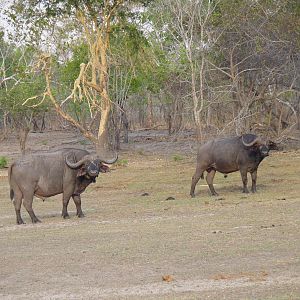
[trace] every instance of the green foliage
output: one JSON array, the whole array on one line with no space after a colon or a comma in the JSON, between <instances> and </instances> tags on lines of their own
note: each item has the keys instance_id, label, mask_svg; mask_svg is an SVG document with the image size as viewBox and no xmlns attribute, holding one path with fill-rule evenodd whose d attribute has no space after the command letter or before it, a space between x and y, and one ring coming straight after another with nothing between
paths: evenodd
<instances>
[{"instance_id":1,"label":"green foliage","mask_svg":"<svg viewBox=\"0 0 300 300\"><path fill-rule=\"evenodd\" d=\"M34 1L30 0L13 0L11 5L6 13L12 26L18 29L17 33L22 40L26 40L28 44L32 44L39 45L41 36L45 30L51 30L58 19L70 22L75 21L74 23L77 28L82 28L80 22L76 22L79 12L84 14L90 22L96 24L100 28L103 23L104 18L102 16L114 7L114 5L119 1L115 1L114 4L101 0L38 0ZM130 18L132 21L138 13L136 13L131 9L133 5L141 6L145 6L153 0L126 0L116 12L115 10L113 18L114 23L119 23L117 22Z\"/></svg>"},{"instance_id":2,"label":"green foliage","mask_svg":"<svg viewBox=\"0 0 300 300\"><path fill-rule=\"evenodd\" d=\"M21 123L24 118L30 119L31 116L40 112L48 110L48 104L46 99L37 107L30 107L34 104L42 100L41 96L34 100L28 101L25 106L24 103L28 98L43 94L45 87L45 82L43 76L40 74L35 74L32 70L32 63L35 51L32 47L24 47L26 46L17 47L13 44L9 44L2 39L0 42L0 48L1 52L6 54L2 61L2 67L0 71L0 77L5 78L5 83L0 86L0 109L3 111L9 112L14 119Z\"/></svg>"},{"instance_id":3,"label":"green foliage","mask_svg":"<svg viewBox=\"0 0 300 300\"><path fill-rule=\"evenodd\" d=\"M46 140L42 140L41 143L43 145L47 145L48 143L48 141Z\"/></svg>"},{"instance_id":4,"label":"green foliage","mask_svg":"<svg viewBox=\"0 0 300 300\"><path fill-rule=\"evenodd\" d=\"M126 167L128 164L128 160L126 159L118 159L118 161L114 164L117 166L122 167Z\"/></svg>"},{"instance_id":5,"label":"green foliage","mask_svg":"<svg viewBox=\"0 0 300 300\"><path fill-rule=\"evenodd\" d=\"M88 141L86 140L81 140L78 142L82 145L87 145L88 143Z\"/></svg>"},{"instance_id":6,"label":"green foliage","mask_svg":"<svg viewBox=\"0 0 300 300\"><path fill-rule=\"evenodd\" d=\"M42 94L43 90L40 88L44 85L41 77L38 78L35 78L31 80L27 78L23 81L7 90L4 89L0 90L0 107L4 110L9 111L13 114L16 114L29 111L30 112L37 112L47 110L47 102L45 102L39 106L34 108L28 106L36 102L27 102L27 105L23 105L24 101L30 97Z\"/></svg>"},{"instance_id":7,"label":"green foliage","mask_svg":"<svg viewBox=\"0 0 300 300\"><path fill-rule=\"evenodd\" d=\"M87 118L89 110L88 105L88 103L84 101L79 102L79 101L75 102L69 102L67 106L66 106L69 112L79 121L84 120Z\"/></svg>"},{"instance_id":8,"label":"green foliage","mask_svg":"<svg viewBox=\"0 0 300 300\"><path fill-rule=\"evenodd\" d=\"M0 156L0 169L5 168L7 167L8 161L7 157L4 156Z\"/></svg>"},{"instance_id":9,"label":"green foliage","mask_svg":"<svg viewBox=\"0 0 300 300\"><path fill-rule=\"evenodd\" d=\"M139 109L140 114L144 113L149 97L164 110L166 106L172 107L174 103L187 105L183 109L188 109L193 106L191 88L193 83L196 96L203 92L204 102L202 117L207 117L206 111L209 106L214 110L219 105L217 109L221 111L223 106L231 103L233 82L230 73L235 72L233 66L238 67L236 80L243 83L245 89L244 94L250 95L246 89L255 82L262 82L271 77L276 82L284 82L288 87L293 82L286 77L294 75L296 79L299 75L295 64L295 72L290 73L286 62L297 61L300 47L300 5L298 0L264 0L258 1L236 0L206 0L198 2L188 1L136 1L124 1L113 15L109 32L108 63L108 91L110 99L115 103L127 101L125 108ZM19 34L28 34L35 46L40 43L41 32L45 29L51 30L55 24L62 22L68 26L56 42L63 44L62 49L58 44L53 47L59 53L51 80L54 93L59 101L66 98L70 93L79 74L81 63L89 63L93 39L88 43L80 23L76 17L80 11L87 19L87 27L101 29L105 2L97 0L36 0L14 0L10 11L11 21L17 26ZM10 53L5 62L5 74L0 73L0 77L14 76L14 80L6 81L5 88L0 89L0 108L15 115L35 113L47 109L47 99L41 106L34 108L22 105L25 99L43 93L45 85L42 75L31 73L26 62L30 62L36 51L33 47L27 47L25 57L23 48L5 44L0 33L0 46L2 50L12 46ZM85 121L89 119L89 107L84 92L82 98L74 103L67 103L63 107L77 119ZM203 67L204 82L200 83L201 65L203 56L205 60ZM190 56L187 55L187 41L191 41ZM39 98L28 102L29 105L39 103ZM282 97L293 98L289 93L281 93ZM189 118L192 112L191 108L184 118ZM90 73L86 73L86 81L90 80ZM192 31L191 38L183 35ZM180 157L174 156L173 161L179 161ZM142 9L142 5L150 5L147 9ZM206 18L205 27L200 23ZM206 33L202 35L200 29L204 29ZM177 26L182 21L181 28ZM114 110L119 105L113 105Z\"/></svg>"},{"instance_id":10,"label":"green foliage","mask_svg":"<svg viewBox=\"0 0 300 300\"><path fill-rule=\"evenodd\" d=\"M120 69L123 77L114 78L111 82L115 83L117 79L119 88L125 74L130 77L130 81L127 83L129 88L129 94L134 94L146 89L151 90L157 90L158 82L162 82L156 77L156 73L153 65L155 57L148 41L141 30L140 30L136 24L132 24L125 20L123 23L113 27L111 43L111 55L114 62L111 67L111 72L116 67Z\"/></svg>"},{"instance_id":11,"label":"green foliage","mask_svg":"<svg viewBox=\"0 0 300 300\"><path fill-rule=\"evenodd\" d=\"M74 83L75 79L78 77L80 69L80 64L83 63L87 63L88 61L88 48L86 44L82 43L73 47L72 52L72 57L67 61L60 67L60 78L62 83L71 88Z\"/></svg>"},{"instance_id":12,"label":"green foliage","mask_svg":"<svg viewBox=\"0 0 300 300\"><path fill-rule=\"evenodd\" d=\"M116 51L117 50L123 50L123 55L132 57L136 58L138 55L140 50L144 48L145 46L149 46L148 42L143 33L134 23L129 23L128 20L124 20L123 22L112 26L111 44L111 48Z\"/></svg>"},{"instance_id":13,"label":"green foliage","mask_svg":"<svg viewBox=\"0 0 300 300\"><path fill-rule=\"evenodd\" d=\"M183 159L183 157L181 156L182 155L176 154L172 156L172 159L176 162L182 161Z\"/></svg>"},{"instance_id":14,"label":"green foliage","mask_svg":"<svg viewBox=\"0 0 300 300\"><path fill-rule=\"evenodd\" d=\"M143 50L143 56L136 63L135 77L133 79L131 83L131 89L133 93L139 93L143 91L147 90L153 93L158 93L163 86L172 71L173 66L173 62L171 62L167 56L167 54L162 51L159 46L152 43L152 47L145 47Z\"/></svg>"}]
</instances>

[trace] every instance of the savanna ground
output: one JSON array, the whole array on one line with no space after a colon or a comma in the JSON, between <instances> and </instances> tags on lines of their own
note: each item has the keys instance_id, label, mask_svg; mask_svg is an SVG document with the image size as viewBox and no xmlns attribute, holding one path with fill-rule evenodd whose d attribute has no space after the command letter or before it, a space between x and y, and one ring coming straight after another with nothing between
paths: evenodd
<instances>
[{"instance_id":1,"label":"savanna ground","mask_svg":"<svg viewBox=\"0 0 300 300\"><path fill-rule=\"evenodd\" d=\"M91 185L82 196L85 219L78 219L75 215L75 205L70 202L69 209L71 217L68 221L61 218L61 196L53 197L43 202L39 199L34 199L34 211L43 222L32 226L26 211L22 207L22 214L26 225L15 225L15 215L13 205L9 198L9 187L5 171L1 171L0 194L0 299L300 299L300 156L300 151L294 150L274 152L261 163L258 176L258 192L254 194L241 194L241 178L238 172L229 175L226 179L220 174L216 174L215 185L219 197L210 197L204 180L198 182L196 198L189 198L190 181L195 167L195 143L188 134L185 138L169 141L163 133L147 132L143 135L130 136L133 143L125 147L120 153L120 163L113 167L111 172L100 176L96 184ZM66 147L75 144L79 147L87 147L86 143L74 133L66 132L30 133L28 145L30 151ZM13 159L18 156L17 142L13 136L2 143L0 154Z\"/></svg>"}]
</instances>

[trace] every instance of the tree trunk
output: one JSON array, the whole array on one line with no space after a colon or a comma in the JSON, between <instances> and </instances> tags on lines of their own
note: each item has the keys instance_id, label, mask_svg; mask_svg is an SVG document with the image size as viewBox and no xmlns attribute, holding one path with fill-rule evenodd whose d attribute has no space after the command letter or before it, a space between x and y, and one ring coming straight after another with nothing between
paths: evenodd
<instances>
[{"instance_id":1,"label":"tree trunk","mask_svg":"<svg viewBox=\"0 0 300 300\"><path fill-rule=\"evenodd\" d=\"M300 130L300 95L297 99L296 111L297 121L297 129Z\"/></svg>"},{"instance_id":2,"label":"tree trunk","mask_svg":"<svg viewBox=\"0 0 300 300\"><path fill-rule=\"evenodd\" d=\"M129 124L126 113L127 112L123 111L121 113L121 118L124 129L124 143L128 143L129 141L129 136L128 138L129 132Z\"/></svg>"},{"instance_id":3,"label":"tree trunk","mask_svg":"<svg viewBox=\"0 0 300 300\"><path fill-rule=\"evenodd\" d=\"M202 140L202 134L201 125L199 125L201 124L197 125L196 130L196 138L198 143L200 143Z\"/></svg>"},{"instance_id":4,"label":"tree trunk","mask_svg":"<svg viewBox=\"0 0 300 300\"><path fill-rule=\"evenodd\" d=\"M110 104L108 105L106 105L106 107L102 109L101 114L101 118L99 123L98 138L97 144L96 147L97 151L104 152L108 150L109 148L109 143L108 124L109 117L110 111Z\"/></svg>"},{"instance_id":5,"label":"tree trunk","mask_svg":"<svg viewBox=\"0 0 300 300\"><path fill-rule=\"evenodd\" d=\"M168 113L167 118L168 132L169 135L171 135L172 131L172 118L171 113Z\"/></svg>"},{"instance_id":6,"label":"tree trunk","mask_svg":"<svg viewBox=\"0 0 300 300\"><path fill-rule=\"evenodd\" d=\"M8 132L8 115L9 113L5 111L4 110L3 119L3 130L0 137L0 141L4 140L5 139L6 139Z\"/></svg>"},{"instance_id":7,"label":"tree trunk","mask_svg":"<svg viewBox=\"0 0 300 300\"><path fill-rule=\"evenodd\" d=\"M115 128L115 134L114 141L115 139L115 144L114 146L117 151L120 150L121 146L120 148L120 128L116 127L118 128Z\"/></svg>"},{"instance_id":8,"label":"tree trunk","mask_svg":"<svg viewBox=\"0 0 300 300\"><path fill-rule=\"evenodd\" d=\"M25 153L26 143L27 139L30 129L30 128L26 126L27 127L21 127L19 130L18 135L20 147L20 149L23 156Z\"/></svg>"},{"instance_id":9,"label":"tree trunk","mask_svg":"<svg viewBox=\"0 0 300 300\"><path fill-rule=\"evenodd\" d=\"M147 124L148 122L147 126L151 128L153 125L153 106L151 94L148 91L147 96Z\"/></svg>"}]
</instances>

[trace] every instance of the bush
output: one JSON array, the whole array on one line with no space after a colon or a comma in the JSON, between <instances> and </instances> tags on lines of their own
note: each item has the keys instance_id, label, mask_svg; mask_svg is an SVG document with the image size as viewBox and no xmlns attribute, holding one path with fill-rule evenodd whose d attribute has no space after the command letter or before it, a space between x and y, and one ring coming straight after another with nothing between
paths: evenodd
<instances>
[{"instance_id":1,"label":"bush","mask_svg":"<svg viewBox=\"0 0 300 300\"><path fill-rule=\"evenodd\" d=\"M6 157L2 156L0 156L0 169L5 168L6 168L8 163L8 159Z\"/></svg>"},{"instance_id":2,"label":"bush","mask_svg":"<svg viewBox=\"0 0 300 300\"><path fill-rule=\"evenodd\" d=\"M177 155L177 154L173 156L173 160L176 162L183 160L183 157L181 155Z\"/></svg>"},{"instance_id":3,"label":"bush","mask_svg":"<svg viewBox=\"0 0 300 300\"><path fill-rule=\"evenodd\" d=\"M128 165L128 160L126 159L119 159L115 164L116 166L120 166L124 167Z\"/></svg>"}]
</instances>

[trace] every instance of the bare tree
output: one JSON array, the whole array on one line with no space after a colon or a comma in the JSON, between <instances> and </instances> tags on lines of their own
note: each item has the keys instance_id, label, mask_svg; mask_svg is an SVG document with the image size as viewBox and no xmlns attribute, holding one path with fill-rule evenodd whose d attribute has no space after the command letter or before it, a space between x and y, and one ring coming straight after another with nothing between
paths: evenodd
<instances>
[{"instance_id":1,"label":"bare tree","mask_svg":"<svg viewBox=\"0 0 300 300\"><path fill-rule=\"evenodd\" d=\"M238 18L239 22L230 23L219 41L219 45L225 59L222 65L215 66L225 77L229 84L227 92L231 93L233 117L226 125L234 125L237 134L257 128L265 128L265 133L279 136L286 133L296 125L296 106L292 100L297 93L297 87L299 80L299 55L294 36L290 37L284 32L280 32L280 22L286 22L286 9L287 1L273 3L272 7L265 8L263 4L253 3L246 5L233 15L243 14L243 18Z\"/></svg>"},{"instance_id":2,"label":"bare tree","mask_svg":"<svg viewBox=\"0 0 300 300\"><path fill-rule=\"evenodd\" d=\"M202 116L202 112L208 99L208 84L207 80L208 72L207 63L208 55L214 43L214 39L209 25L212 16L219 2L219 1L202 0L190 1L172 0L162 1L163 8L158 8L163 10L162 18L168 17L168 24L164 29L168 31L172 36L177 46L176 50L179 54L183 50L187 63L187 74L186 79L190 87L189 93L185 96L192 98L192 109L197 131L197 136L200 141L202 137L201 127L203 126Z\"/></svg>"},{"instance_id":3,"label":"bare tree","mask_svg":"<svg viewBox=\"0 0 300 300\"><path fill-rule=\"evenodd\" d=\"M115 104L113 108L112 119L114 130L114 137L115 147L118 151L120 148L121 138L121 134L122 128L124 133L124 142L128 143L129 120L127 114L127 107L128 103L127 102L130 85L132 78L132 74L131 70L122 70L122 68L116 65L111 67L109 71L114 73L114 75L110 77L112 82L111 83L113 87L112 88L113 95L112 95Z\"/></svg>"}]
</instances>

